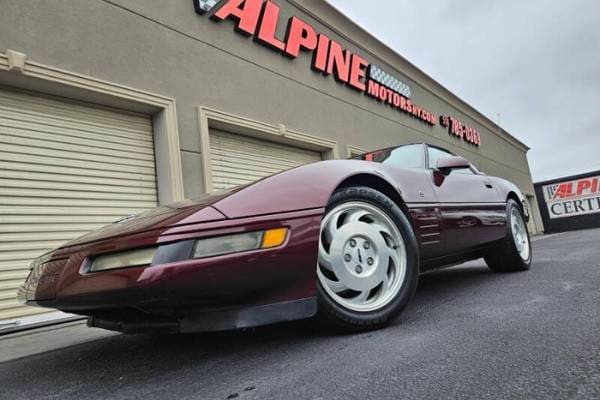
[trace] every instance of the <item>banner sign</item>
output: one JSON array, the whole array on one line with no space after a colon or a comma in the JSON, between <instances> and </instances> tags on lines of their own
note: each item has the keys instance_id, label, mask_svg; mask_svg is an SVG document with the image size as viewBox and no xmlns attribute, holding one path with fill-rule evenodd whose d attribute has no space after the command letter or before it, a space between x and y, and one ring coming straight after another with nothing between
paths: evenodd
<instances>
[{"instance_id":1,"label":"banner sign","mask_svg":"<svg viewBox=\"0 0 600 400\"><path fill-rule=\"evenodd\" d=\"M291 59L299 57L302 52L312 53L311 69L325 76L333 76L335 80L376 100L431 126L437 125L438 120L436 115L420 106L410 99L412 95L410 85L359 55L345 48L335 40L322 33L316 31L312 25L298 17L294 16L287 21L287 30L284 38L275 37L280 21L280 8L274 1L254 0L194 0L194 6L197 13L202 15L214 11L210 18L214 21L232 20L235 25L235 31L286 56Z\"/></svg>"},{"instance_id":2,"label":"banner sign","mask_svg":"<svg viewBox=\"0 0 600 400\"><path fill-rule=\"evenodd\" d=\"M549 215L551 219L561 218L596 213L600 212L600 176L596 176L558 183L543 186L543 192L547 204Z\"/></svg>"}]
</instances>

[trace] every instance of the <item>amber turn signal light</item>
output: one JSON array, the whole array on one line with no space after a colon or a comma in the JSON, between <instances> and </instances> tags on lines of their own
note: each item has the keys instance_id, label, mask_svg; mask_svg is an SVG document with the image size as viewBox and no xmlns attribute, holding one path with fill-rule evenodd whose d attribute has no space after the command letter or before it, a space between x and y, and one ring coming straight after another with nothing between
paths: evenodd
<instances>
[{"instance_id":1,"label":"amber turn signal light","mask_svg":"<svg viewBox=\"0 0 600 400\"><path fill-rule=\"evenodd\" d=\"M271 229L264 232L261 248L265 249L272 248L280 246L285 242L287 236L288 228L276 228L275 229Z\"/></svg>"}]
</instances>

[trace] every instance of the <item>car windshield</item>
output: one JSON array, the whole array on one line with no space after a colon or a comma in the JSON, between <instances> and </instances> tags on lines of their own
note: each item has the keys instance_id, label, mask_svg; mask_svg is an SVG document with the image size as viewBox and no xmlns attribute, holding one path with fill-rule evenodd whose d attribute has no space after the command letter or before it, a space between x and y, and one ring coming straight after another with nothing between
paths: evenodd
<instances>
[{"instance_id":1,"label":"car windshield","mask_svg":"<svg viewBox=\"0 0 600 400\"><path fill-rule=\"evenodd\" d=\"M363 154L355 159L377 162L391 165L402 168L424 168L424 152L422 144L412 144L398 147L379 150Z\"/></svg>"}]
</instances>

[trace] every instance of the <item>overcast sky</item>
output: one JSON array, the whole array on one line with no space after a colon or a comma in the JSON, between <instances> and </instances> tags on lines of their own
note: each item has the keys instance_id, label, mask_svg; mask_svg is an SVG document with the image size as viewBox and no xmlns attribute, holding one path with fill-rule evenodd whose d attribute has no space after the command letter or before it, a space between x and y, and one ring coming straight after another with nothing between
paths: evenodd
<instances>
[{"instance_id":1,"label":"overcast sky","mask_svg":"<svg viewBox=\"0 0 600 400\"><path fill-rule=\"evenodd\" d=\"M528 155L534 181L541 180L600 169L600 0L571 0L563 1L541 0L437 0L428 2L409 0L329 0L332 4L454 93L496 122L500 114L500 125L531 148Z\"/></svg>"}]
</instances>

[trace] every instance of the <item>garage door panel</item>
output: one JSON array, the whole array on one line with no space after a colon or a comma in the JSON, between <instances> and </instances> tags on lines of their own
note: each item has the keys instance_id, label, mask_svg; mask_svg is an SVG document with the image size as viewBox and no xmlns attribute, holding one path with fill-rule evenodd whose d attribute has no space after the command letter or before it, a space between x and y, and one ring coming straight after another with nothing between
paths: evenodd
<instances>
[{"instance_id":1,"label":"garage door panel","mask_svg":"<svg viewBox=\"0 0 600 400\"><path fill-rule=\"evenodd\" d=\"M68 165L72 161L96 162L111 165L111 168L117 170L121 166L133 166L142 167L153 170L154 164L151 160L141 160L130 158L111 156L101 156L101 155L72 151L65 151L46 148L30 147L21 145L7 144L1 145L6 153L10 153L24 155L32 155L56 159L63 159L64 165Z\"/></svg>"},{"instance_id":2,"label":"garage door panel","mask_svg":"<svg viewBox=\"0 0 600 400\"><path fill-rule=\"evenodd\" d=\"M29 272L30 271L24 270L15 270L11 271L0 271L0 282L11 281L20 280L24 280L27 276Z\"/></svg>"},{"instance_id":3,"label":"garage door panel","mask_svg":"<svg viewBox=\"0 0 600 400\"><path fill-rule=\"evenodd\" d=\"M108 202L104 199L97 200L93 199L89 200L85 199L46 198L41 197L33 198L11 197L4 197L0 195L0 206L30 206L63 207L96 207L103 208L107 207L118 208L138 208L147 209L155 206L157 202L151 201L129 200L112 200Z\"/></svg>"},{"instance_id":4,"label":"garage door panel","mask_svg":"<svg viewBox=\"0 0 600 400\"><path fill-rule=\"evenodd\" d=\"M130 173L118 171L99 170L69 167L53 166L21 162L12 162L0 161L0 176L6 177L12 174L21 174L36 177L40 173L49 179L56 177L64 181L91 182L106 182L106 184L112 184L109 182L121 182L126 185L131 185L135 182L139 185L146 187L156 187L155 176L152 174Z\"/></svg>"},{"instance_id":5,"label":"garage door panel","mask_svg":"<svg viewBox=\"0 0 600 400\"><path fill-rule=\"evenodd\" d=\"M8 299L14 300L16 296L17 292L17 290L7 290L5 291L0 291L0 300L10 300Z\"/></svg>"},{"instance_id":6,"label":"garage door panel","mask_svg":"<svg viewBox=\"0 0 600 400\"><path fill-rule=\"evenodd\" d=\"M0 293L16 293L15 288L19 288L20 283L21 285L24 279L22 278L17 278L19 279L9 280L0 280ZM2 314L3 316L4 318L4 314Z\"/></svg>"},{"instance_id":7,"label":"garage door panel","mask_svg":"<svg viewBox=\"0 0 600 400\"><path fill-rule=\"evenodd\" d=\"M152 201L157 198L155 195L149 194L133 194L108 192L110 193L87 191L82 191L64 190L60 191L56 190L14 189L10 188L0 188L0 197L34 198L74 199L104 200L108 201L113 200L146 201Z\"/></svg>"},{"instance_id":8,"label":"garage door panel","mask_svg":"<svg viewBox=\"0 0 600 400\"><path fill-rule=\"evenodd\" d=\"M124 119L120 118L99 118L89 115L86 117L83 113L70 112L66 112L54 106L48 107L30 106L26 104L20 105L16 102L12 101L6 101L0 95L0 113L4 114L8 117L27 118L41 120L47 120L50 125L58 123L68 126L77 125L85 125L81 128L88 130L109 131L113 128L117 128L118 132L125 132L129 134L136 134L140 137L145 137L152 123L144 117L135 119L128 117ZM21 109L16 115L14 111L21 107Z\"/></svg>"},{"instance_id":9,"label":"garage door panel","mask_svg":"<svg viewBox=\"0 0 600 400\"><path fill-rule=\"evenodd\" d=\"M213 184L218 186L221 187L226 186L230 187L239 186L249 183L247 179L225 178L214 178L213 180Z\"/></svg>"},{"instance_id":10,"label":"garage door panel","mask_svg":"<svg viewBox=\"0 0 600 400\"><path fill-rule=\"evenodd\" d=\"M10 261L0 261L0 271L4 272L8 271L17 270L24 270L28 271L29 269L28 268L30 264L30 262L16 261L12 260ZM17 289L15 286L14 290L17 291Z\"/></svg>"},{"instance_id":11,"label":"garage door panel","mask_svg":"<svg viewBox=\"0 0 600 400\"><path fill-rule=\"evenodd\" d=\"M249 166L259 170L264 169L269 170L285 168L286 169L292 168L306 162L306 160L300 162L276 157L272 155L265 159L255 153L230 150L213 150L211 153L211 157L216 162L226 165L237 166L241 161L244 166Z\"/></svg>"},{"instance_id":12,"label":"garage door panel","mask_svg":"<svg viewBox=\"0 0 600 400\"><path fill-rule=\"evenodd\" d=\"M91 184L101 185L111 187L143 188L152 189L156 194L156 183L152 180L148 179L142 180L103 178L97 176L73 175L66 173L60 174L56 174L44 172L28 172L8 170L0 168L0 179L20 179L28 181L34 181L52 183Z\"/></svg>"},{"instance_id":13,"label":"garage door panel","mask_svg":"<svg viewBox=\"0 0 600 400\"><path fill-rule=\"evenodd\" d=\"M27 232L10 232L12 233L3 232L0 238L0 245L6 244L6 246L9 250L17 247L10 247L10 243L17 245L29 242L48 241L61 241L65 242L72 239L74 237L80 236L92 230L97 229L97 227L93 227L86 231L79 226L79 229L69 230L62 229L58 230L51 230Z\"/></svg>"},{"instance_id":14,"label":"garage door panel","mask_svg":"<svg viewBox=\"0 0 600 400\"><path fill-rule=\"evenodd\" d=\"M146 148L153 148L152 138L138 132L126 132L118 131L116 135L114 130L98 127L84 128L79 124L72 123L68 124L61 121L56 121L51 123L46 119L14 113L7 113L0 118L0 127L13 128L17 125L22 128L30 129L34 131L46 132L55 134L102 141L119 143L118 139L126 143ZM0 113L3 109L0 105Z\"/></svg>"},{"instance_id":15,"label":"garage door panel","mask_svg":"<svg viewBox=\"0 0 600 400\"><path fill-rule=\"evenodd\" d=\"M55 99L22 93L18 93L15 97L15 93L4 92L0 94L0 104L8 110L15 110L21 109L23 113L28 114L34 113L52 120L59 120L70 121L87 126L95 126L107 128L113 127L119 130L130 130L144 133L150 130L151 123L150 119L133 113L115 112L111 110L102 109L101 107L92 107L68 100L59 99Z\"/></svg>"},{"instance_id":16,"label":"garage door panel","mask_svg":"<svg viewBox=\"0 0 600 400\"><path fill-rule=\"evenodd\" d=\"M52 249L52 245L45 244L37 246L38 247L34 249L19 249L18 251L15 249L10 249L6 251L0 251L0 263L6 262L7 263L17 263L21 264L24 259L30 262L34 259L43 254L47 251ZM24 282L20 282L21 285Z\"/></svg>"},{"instance_id":17,"label":"garage door panel","mask_svg":"<svg viewBox=\"0 0 600 400\"><path fill-rule=\"evenodd\" d=\"M298 165L298 162L283 158L278 157L271 155L267 159L261 158L261 154L249 151L245 152L241 150L228 149L224 146L223 150L219 149L213 149L211 152L211 156L217 161L228 162L235 165L237 162L242 161L246 164L250 165L254 165L258 167L275 168L288 167L290 168Z\"/></svg>"},{"instance_id":18,"label":"garage door panel","mask_svg":"<svg viewBox=\"0 0 600 400\"><path fill-rule=\"evenodd\" d=\"M259 179L264 176L272 174L273 168L253 168L245 163L243 171L240 169L239 164L229 163L224 163L216 161L211 164L219 168L213 172L214 176L225 176L236 175L252 177L253 176Z\"/></svg>"},{"instance_id":19,"label":"garage door panel","mask_svg":"<svg viewBox=\"0 0 600 400\"><path fill-rule=\"evenodd\" d=\"M299 153L289 150L291 149L296 149L293 147L280 145L272 146L267 142L262 148L259 143L255 143L258 139L249 138L245 139L252 141L248 144L244 143L244 147L239 147L242 143L231 140L224 141L214 138L212 150L217 153L223 149L226 149L232 152L233 154L246 155L250 156L255 155L270 154L270 158L274 160L280 160L285 162L304 161L308 158L315 158L315 152L309 151L302 149L298 149Z\"/></svg>"},{"instance_id":20,"label":"garage door panel","mask_svg":"<svg viewBox=\"0 0 600 400\"><path fill-rule=\"evenodd\" d=\"M109 145L104 147L84 145L68 144L72 142L60 142L31 138L25 138L11 135L11 132L4 132L0 128L0 145L6 145L6 151L11 151L9 147L21 148L23 147L27 149L35 148L44 150L46 155L48 151L55 152L57 157L62 153L68 159L72 158L87 159L95 159L90 157L96 157L100 155L113 157L108 161L120 165L123 159L130 161L137 160L153 163L154 157L152 152L138 153L140 152L127 152L125 146L120 149L111 149ZM80 157L73 157L73 153L82 156ZM113 146L116 148L120 146Z\"/></svg>"},{"instance_id":21,"label":"garage door panel","mask_svg":"<svg viewBox=\"0 0 600 400\"><path fill-rule=\"evenodd\" d=\"M151 117L129 113L58 99L0 89L0 320L42 313L49 310L24 307L16 302L15 295L28 273L31 261L43 253L85 233L111 223L126 215L140 213L157 205L157 194Z\"/></svg>"},{"instance_id":22,"label":"garage door panel","mask_svg":"<svg viewBox=\"0 0 600 400\"><path fill-rule=\"evenodd\" d=\"M257 166L252 163L245 163L243 159L240 159L224 161L211 159L211 165L213 166L214 176L219 176L219 174L228 176L231 174L239 174L250 177L251 176L262 177L271 175L274 173L290 169L296 166L294 166L270 164L265 163L263 166Z\"/></svg>"},{"instance_id":23,"label":"garage door panel","mask_svg":"<svg viewBox=\"0 0 600 400\"><path fill-rule=\"evenodd\" d=\"M29 163L37 165L42 165L66 167L71 167L83 170L94 170L116 172L127 172L155 177L154 165L147 167L100 162L96 162L88 160L82 160L66 159L54 157L50 154L46 154L41 156L28 153L21 154L17 153L12 153L0 151L0 161L4 161Z\"/></svg>"},{"instance_id":24,"label":"garage door panel","mask_svg":"<svg viewBox=\"0 0 600 400\"><path fill-rule=\"evenodd\" d=\"M99 224L110 224L120 217L108 218L104 217L102 221L96 221L93 223L85 224L80 221L74 222L67 222L67 217L52 224L36 223L26 223L19 221L21 223L12 224L8 221L0 227L0 234L2 234L0 241L9 241L7 237L9 233L18 233L16 234L26 233L30 235L40 233L54 233L65 232L71 236L80 232L85 233L97 229ZM31 240L31 238L24 237L22 240ZM72 220L77 220L77 218L72 218Z\"/></svg>"},{"instance_id":25,"label":"garage door panel","mask_svg":"<svg viewBox=\"0 0 600 400\"><path fill-rule=\"evenodd\" d=\"M19 302L13 298L11 299L0 299L0 312L3 311L7 310L14 309L20 306Z\"/></svg>"},{"instance_id":26,"label":"garage door panel","mask_svg":"<svg viewBox=\"0 0 600 400\"><path fill-rule=\"evenodd\" d=\"M212 183L214 190L223 190L233 187L250 183L273 174L305 164L321 160L323 156L318 152L249 137L234 134L214 129L210 134L210 155Z\"/></svg>"},{"instance_id":27,"label":"garage door panel","mask_svg":"<svg viewBox=\"0 0 600 400\"><path fill-rule=\"evenodd\" d=\"M90 231L96 229L99 224L108 224L114 222L122 216L90 216L64 215L62 216L30 216L26 217L18 216L3 216L3 222L0 228L0 233L17 232L51 232L74 231Z\"/></svg>"},{"instance_id":28,"label":"garage door panel","mask_svg":"<svg viewBox=\"0 0 600 400\"><path fill-rule=\"evenodd\" d=\"M265 154L267 149L273 158L280 158L283 160L295 160L303 163L307 158L314 159L322 158L318 152L278 143L266 140L243 136L217 130L215 130L212 142L215 144L214 148L225 147L233 151L240 151L251 155L252 153L259 154ZM239 147L241 145L244 147Z\"/></svg>"},{"instance_id":29,"label":"garage door panel","mask_svg":"<svg viewBox=\"0 0 600 400\"><path fill-rule=\"evenodd\" d=\"M153 153L153 147L151 142L129 141L125 139L103 135L82 135L82 132L76 129L69 130L63 129L50 129L47 127L36 127L34 124L28 127L23 123L19 129L12 127L4 126L0 119L0 132L15 138L26 139L33 139L43 142L66 144L73 144L92 148L105 149L123 150L146 155Z\"/></svg>"},{"instance_id":30,"label":"garage door panel","mask_svg":"<svg viewBox=\"0 0 600 400\"><path fill-rule=\"evenodd\" d=\"M45 194L52 190L62 190L70 192L76 191L81 192L118 193L130 193L144 195L151 195L156 198L156 187L129 186L100 184L96 185L74 182L63 182L55 180L31 180L25 178L21 180L13 179L5 179L0 176L0 187L10 189L19 189L24 188L41 190ZM0 189L0 195L2 194L4 189Z\"/></svg>"},{"instance_id":31,"label":"garage door panel","mask_svg":"<svg viewBox=\"0 0 600 400\"><path fill-rule=\"evenodd\" d=\"M260 165L261 161L268 164L277 166L282 165L291 167L306 163L307 160L320 160L320 153L314 153L305 154L300 159L292 158L292 153L287 149L284 151L280 148L265 147L261 149L241 148L237 147L230 147L232 144L217 143L214 145L219 147L211 147L211 155L223 159L242 159L255 162Z\"/></svg>"},{"instance_id":32,"label":"garage door panel","mask_svg":"<svg viewBox=\"0 0 600 400\"><path fill-rule=\"evenodd\" d=\"M33 242L21 242L17 243L13 242L7 243L0 242L0 260L4 259L7 260L17 260L17 256L22 252L37 251L41 254L54 248L58 247L70 239L67 239L52 240Z\"/></svg>"},{"instance_id":33,"label":"garage door panel","mask_svg":"<svg viewBox=\"0 0 600 400\"><path fill-rule=\"evenodd\" d=\"M231 173L215 172L213 176L213 180L216 181L226 179L238 179L243 181L247 183L247 179L252 179L255 181L259 180L267 176L269 176L272 174L244 174L243 172L237 173Z\"/></svg>"},{"instance_id":34,"label":"garage door panel","mask_svg":"<svg viewBox=\"0 0 600 400\"><path fill-rule=\"evenodd\" d=\"M0 313L3 319L10 319L28 316L38 315L41 314L48 313L50 310L44 308L30 307L26 307L20 306L13 309L3 310Z\"/></svg>"},{"instance_id":35,"label":"garage door panel","mask_svg":"<svg viewBox=\"0 0 600 400\"><path fill-rule=\"evenodd\" d=\"M109 218L141 213L149 207L110 207L106 205L102 207L49 207L46 204L34 206L26 206L21 204L16 206L6 206L0 205L0 215L2 215L2 221L9 223L12 221L22 221L22 223L29 223L38 221L52 223L61 223L53 218L63 218L65 222L70 223L76 221L81 221L82 223L93 222L100 222L94 218Z\"/></svg>"}]
</instances>

